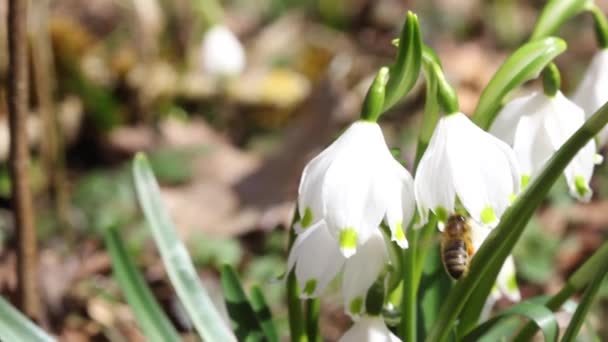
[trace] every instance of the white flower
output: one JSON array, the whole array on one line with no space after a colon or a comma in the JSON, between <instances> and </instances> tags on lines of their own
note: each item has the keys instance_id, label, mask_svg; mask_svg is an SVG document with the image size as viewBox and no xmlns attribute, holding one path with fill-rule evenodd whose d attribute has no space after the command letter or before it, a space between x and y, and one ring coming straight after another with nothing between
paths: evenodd
<instances>
[{"instance_id":1,"label":"white flower","mask_svg":"<svg viewBox=\"0 0 608 342\"><path fill-rule=\"evenodd\" d=\"M415 180L415 191L422 222L426 222L429 209L433 211L442 221L446 221L448 215L454 212L456 196L474 220L494 227L510 202L510 198L519 191L519 173L516 158L511 148L503 142L482 130L474 124L462 113L454 113L440 119L433 134L429 145L419 164Z\"/></svg>"},{"instance_id":2,"label":"white flower","mask_svg":"<svg viewBox=\"0 0 608 342\"><path fill-rule=\"evenodd\" d=\"M391 155L378 124L365 121L357 121L350 126L337 140L307 164L303 172L299 188L298 205L302 231L321 220L325 221L328 231L338 242L343 255L348 258L374 234L383 220L387 223L391 230L393 239L403 248L408 247L404 229L412 219L415 208L412 177Z\"/></svg>"},{"instance_id":3,"label":"white flower","mask_svg":"<svg viewBox=\"0 0 608 342\"><path fill-rule=\"evenodd\" d=\"M353 326L348 330L345 333L339 340L339 342L393 342L402 341L390 331L380 316L364 316L353 324Z\"/></svg>"},{"instance_id":4,"label":"white flower","mask_svg":"<svg viewBox=\"0 0 608 342\"><path fill-rule=\"evenodd\" d=\"M301 297L306 298L317 297L336 276L344 268L342 286L345 304L345 311L354 319L365 312L365 301L367 293L388 263L388 255L382 233L378 230L363 244L356 254L347 259L342 254L336 239L329 234L326 223L322 220L317 222L298 235L292 247L288 260L288 271L295 267L295 275L301 290Z\"/></svg>"},{"instance_id":5,"label":"white flower","mask_svg":"<svg viewBox=\"0 0 608 342\"><path fill-rule=\"evenodd\" d=\"M513 258L510 254L506 259L497 277L496 282L490 294L488 301L490 306L503 296L514 302L520 301L521 297L517 284L515 266ZM471 229L471 237L474 251L478 251L480 247L487 237L491 230L486 227L481 226L469 220Z\"/></svg>"},{"instance_id":6,"label":"white flower","mask_svg":"<svg viewBox=\"0 0 608 342\"><path fill-rule=\"evenodd\" d=\"M608 100L608 49L603 49L594 56L589 67L574 94L573 101L584 110L587 119ZM604 146L608 141L608 125L602 129L598 135L600 146Z\"/></svg>"},{"instance_id":7,"label":"white flower","mask_svg":"<svg viewBox=\"0 0 608 342\"><path fill-rule=\"evenodd\" d=\"M495 135L507 143L512 145L521 167L523 186L530 177L535 177L542 169L547 161L584 122L584 111L558 91L554 96L550 97L541 92L535 92L530 95L512 100L500 112L490 130ZM580 150L564 171L571 195L581 200L589 200L592 193L589 183L596 160L596 151L595 142L592 140Z\"/></svg>"},{"instance_id":8,"label":"white flower","mask_svg":"<svg viewBox=\"0 0 608 342\"><path fill-rule=\"evenodd\" d=\"M245 64L245 53L243 47L237 37L226 27L221 25L217 25L209 29L205 34L202 42L201 53L202 64L205 71L214 76L237 76L243 71Z\"/></svg>"}]
</instances>

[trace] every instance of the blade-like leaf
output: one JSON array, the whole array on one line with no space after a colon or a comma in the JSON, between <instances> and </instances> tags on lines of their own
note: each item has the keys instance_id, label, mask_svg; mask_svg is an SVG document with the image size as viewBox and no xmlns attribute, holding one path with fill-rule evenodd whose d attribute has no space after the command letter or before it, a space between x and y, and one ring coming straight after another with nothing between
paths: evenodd
<instances>
[{"instance_id":1,"label":"blade-like leaf","mask_svg":"<svg viewBox=\"0 0 608 342\"><path fill-rule=\"evenodd\" d=\"M474 122L483 129L489 129L499 110L505 97L516 87L531 79L536 78L545 66L566 49L566 44L562 39L554 37L549 37L544 39L527 43L518 49L510 56L506 60L499 68L482 93L472 118Z\"/></svg>"},{"instance_id":2,"label":"blade-like leaf","mask_svg":"<svg viewBox=\"0 0 608 342\"><path fill-rule=\"evenodd\" d=\"M112 260L113 273L130 306L143 333L149 341L178 341L180 337L152 294L142 275L136 267L117 231L111 227L103 231L105 243Z\"/></svg>"},{"instance_id":3,"label":"blade-like leaf","mask_svg":"<svg viewBox=\"0 0 608 342\"><path fill-rule=\"evenodd\" d=\"M233 324L233 328L239 341L264 341L265 335L260 322L257 317L252 306L246 296L239 279L232 267L228 265L223 265L221 272L221 282L225 301L228 312Z\"/></svg>"},{"instance_id":4,"label":"blade-like leaf","mask_svg":"<svg viewBox=\"0 0 608 342\"><path fill-rule=\"evenodd\" d=\"M590 0L550 0L545 6L536 22L536 24L532 34L530 40L537 40L545 37L554 34L562 24L570 18L582 12L588 4L594 2Z\"/></svg>"},{"instance_id":5,"label":"blade-like leaf","mask_svg":"<svg viewBox=\"0 0 608 342\"><path fill-rule=\"evenodd\" d=\"M269 342L275 342L279 341L279 338L276 329L274 322L273 324L272 314L270 308L267 303L262 291L260 287L256 285L257 286L253 286L251 293L251 304Z\"/></svg>"},{"instance_id":6,"label":"blade-like leaf","mask_svg":"<svg viewBox=\"0 0 608 342\"><path fill-rule=\"evenodd\" d=\"M518 197L510 208L506 211L498 225L484 242L472 260L469 274L459 280L444 302L437 321L430 334L427 338L428 341L444 341L452 326L458 317L470 296L474 292L481 281L488 282L494 282L502 265L522 233L533 212L540 204L554 183L577 152L603 128L608 121L608 102L596 112L569 138L547 163L542 171ZM470 323L459 328L465 334L473 327Z\"/></svg>"},{"instance_id":7,"label":"blade-like leaf","mask_svg":"<svg viewBox=\"0 0 608 342\"><path fill-rule=\"evenodd\" d=\"M562 342L566 342L575 341L577 335L584 321L593 301L599 290L603 280L605 277L608 270L608 263L605 262L589 284L566 330L562 339Z\"/></svg>"},{"instance_id":8,"label":"blade-like leaf","mask_svg":"<svg viewBox=\"0 0 608 342\"><path fill-rule=\"evenodd\" d=\"M478 326L464 337L462 341L478 341L502 320L513 315L523 316L529 319L542 330L546 342L557 341L559 333L559 327L557 321L553 312L544 306L539 304L535 304L530 302L522 302L511 307Z\"/></svg>"},{"instance_id":9,"label":"blade-like leaf","mask_svg":"<svg viewBox=\"0 0 608 342\"><path fill-rule=\"evenodd\" d=\"M399 40L398 52L395 63L390 67L389 78L386 88L386 92L384 106L385 111L389 109L411 90L417 79L421 69L422 49L422 39L419 25L417 17L414 13L408 12Z\"/></svg>"},{"instance_id":10,"label":"blade-like leaf","mask_svg":"<svg viewBox=\"0 0 608 342\"><path fill-rule=\"evenodd\" d=\"M5 341L29 341L52 342L56 341L56 339L50 336L37 326L2 297L0 297L0 324L0 340Z\"/></svg>"},{"instance_id":11,"label":"blade-like leaf","mask_svg":"<svg viewBox=\"0 0 608 342\"><path fill-rule=\"evenodd\" d=\"M221 317L202 285L186 248L179 238L168 213L162 201L159 187L145 155L139 154L134 158L133 169L134 181L140 205L144 213L159 251L170 280L176 291L177 295L201 337L208 341L237 341L233 333Z\"/></svg>"}]
</instances>

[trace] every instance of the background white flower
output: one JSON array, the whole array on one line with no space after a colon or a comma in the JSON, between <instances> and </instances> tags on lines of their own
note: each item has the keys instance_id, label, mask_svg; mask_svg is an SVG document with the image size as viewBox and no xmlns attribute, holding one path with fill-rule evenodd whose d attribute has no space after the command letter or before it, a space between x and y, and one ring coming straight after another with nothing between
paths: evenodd
<instances>
[{"instance_id":1,"label":"background white flower","mask_svg":"<svg viewBox=\"0 0 608 342\"><path fill-rule=\"evenodd\" d=\"M555 96L550 97L541 92L536 92L529 95L512 100L501 111L491 128L490 132L513 146L516 155L520 164L524 184L531 177L535 177L542 169L547 161L584 122L584 111L558 91ZM593 195L589 185L596 159L596 151L595 142L592 140L580 150L564 171L565 176L572 195L580 200L587 200Z\"/></svg>"},{"instance_id":2,"label":"background white flower","mask_svg":"<svg viewBox=\"0 0 608 342\"><path fill-rule=\"evenodd\" d=\"M206 31L201 46L201 60L204 71L214 76L237 76L244 70L246 57L243 47L237 37L226 27L222 25L217 25Z\"/></svg>"},{"instance_id":3,"label":"background white flower","mask_svg":"<svg viewBox=\"0 0 608 342\"><path fill-rule=\"evenodd\" d=\"M302 231L320 220L324 220L330 233L336 238L345 257L354 255L358 247L362 245L377 231L381 221L385 218L394 238L403 248L407 246L404 230L412 219L415 207L412 177L391 155L378 124L364 121L357 121L350 126L337 140L307 164L303 172L299 188L298 205Z\"/></svg>"},{"instance_id":4,"label":"background white flower","mask_svg":"<svg viewBox=\"0 0 608 342\"><path fill-rule=\"evenodd\" d=\"M400 342L400 339L390 331L380 316L364 316L353 324L353 326L340 338L339 342Z\"/></svg>"},{"instance_id":5,"label":"background white flower","mask_svg":"<svg viewBox=\"0 0 608 342\"><path fill-rule=\"evenodd\" d=\"M456 196L474 220L492 226L496 225L501 215L509 205L510 198L519 191L519 173L516 158L511 148L503 142L479 128L462 113L456 113L444 117L439 120L427 149L421 160L416 176L415 183L416 198L423 222L426 222L429 209L438 215L440 219L445 220L449 214L454 212Z\"/></svg>"},{"instance_id":6,"label":"background white flower","mask_svg":"<svg viewBox=\"0 0 608 342\"><path fill-rule=\"evenodd\" d=\"M596 53L591 62L581 82L575 92L572 98L575 103L583 109L587 118L589 117L605 103L608 99L608 49L605 48ZM599 141L599 146L604 146L608 141L608 126L602 129L598 135Z\"/></svg>"}]
</instances>

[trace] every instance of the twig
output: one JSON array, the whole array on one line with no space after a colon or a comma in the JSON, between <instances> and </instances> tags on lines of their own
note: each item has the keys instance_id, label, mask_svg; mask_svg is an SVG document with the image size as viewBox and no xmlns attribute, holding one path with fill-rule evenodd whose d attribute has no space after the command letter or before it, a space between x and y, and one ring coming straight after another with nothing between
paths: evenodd
<instances>
[{"instance_id":1,"label":"twig","mask_svg":"<svg viewBox=\"0 0 608 342\"><path fill-rule=\"evenodd\" d=\"M18 303L22 311L34 320L40 320L40 301L38 289L37 250L32 198L29 176L29 155L26 131L26 123L28 111L28 85L27 22L27 0L9 0L8 23L9 53L8 86L8 100L10 131L10 164L12 188L12 204L15 217L17 248Z\"/></svg>"}]
</instances>

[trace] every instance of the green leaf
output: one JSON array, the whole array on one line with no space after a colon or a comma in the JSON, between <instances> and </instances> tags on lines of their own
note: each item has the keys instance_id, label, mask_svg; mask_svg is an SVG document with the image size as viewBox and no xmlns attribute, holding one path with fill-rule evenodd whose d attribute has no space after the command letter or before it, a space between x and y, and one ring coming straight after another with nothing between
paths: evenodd
<instances>
[{"instance_id":1,"label":"green leaf","mask_svg":"<svg viewBox=\"0 0 608 342\"><path fill-rule=\"evenodd\" d=\"M395 63L389 68L389 79L386 88L386 92L384 106L385 111L389 109L411 90L417 80L421 68L422 50L422 39L417 16L413 12L408 12L399 40L398 52Z\"/></svg>"},{"instance_id":2,"label":"green leaf","mask_svg":"<svg viewBox=\"0 0 608 342\"><path fill-rule=\"evenodd\" d=\"M483 298L488 296L484 293L480 293L476 290L481 283L494 282L503 263L510 253L523 231L534 211L540 204L554 183L578 151L601 130L608 121L608 102L597 111L575 132L549 160L542 171L520 195L502 217L501 221L484 242L472 260L469 274L459 280L444 302L437 321L427 339L429 341L443 341L464 307L472 293ZM471 319L467 322L461 321L459 328L463 333L467 333L469 329L473 327L476 322Z\"/></svg>"},{"instance_id":3,"label":"green leaf","mask_svg":"<svg viewBox=\"0 0 608 342\"><path fill-rule=\"evenodd\" d=\"M514 89L525 82L538 76L545 66L566 49L566 44L562 39L554 37L550 37L544 39L527 43L514 52L499 68L481 94L480 98L472 118L474 122L484 130L489 129L497 114L506 96Z\"/></svg>"},{"instance_id":4,"label":"green leaf","mask_svg":"<svg viewBox=\"0 0 608 342\"><path fill-rule=\"evenodd\" d=\"M570 297L577 291L581 289L585 286L598 274L600 269L606 265L606 260L608 260L608 242L606 242L569 277L565 285L558 293L553 296L546 302L545 306L553 311L558 310L566 301ZM521 331L516 338L518 340L526 341L532 338L536 331L536 326L528 324Z\"/></svg>"},{"instance_id":5,"label":"green leaf","mask_svg":"<svg viewBox=\"0 0 608 342\"><path fill-rule=\"evenodd\" d=\"M115 228L108 228L103 231L105 243L112 260L113 273L132 310L144 336L151 341L179 341L180 337L172 324L165 314L153 295L150 289L147 285L142 275L136 267L123 242Z\"/></svg>"},{"instance_id":6,"label":"green leaf","mask_svg":"<svg viewBox=\"0 0 608 342\"><path fill-rule=\"evenodd\" d=\"M575 341L579 331L585 320L587 314L599 290L603 280L605 277L608 270L608 263L604 263L590 283L585 291L575 312L566 330L562 339L562 342L566 342Z\"/></svg>"},{"instance_id":7,"label":"green leaf","mask_svg":"<svg viewBox=\"0 0 608 342\"><path fill-rule=\"evenodd\" d=\"M50 336L37 326L2 297L0 295L0 315L3 319L0 319L0 340L5 341L32 341L49 342L56 341L56 339Z\"/></svg>"},{"instance_id":8,"label":"green leaf","mask_svg":"<svg viewBox=\"0 0 608 342\"><path fill-rule=\"evenodd\" d=\"M523 316L529 319L541 329L543 333L545 341L557 341L559 333L559 328L558 323L553 312L544 306L543 305L527 302L523 302L510 307L478 326L464 337L462 341L477 341L479 340L499 323L499 321L514 315Z\"/></svg>"},{"instance_id":9,"label":"green leaf","mask_svg":"<svg viewBox=\"0 0 608 342\"><path fill-rule=\"evenodd\" d=\"M223 265L221 272L221 282L225 301L228 313L233 323L233 328L235 332L236 336L239 341L264 341L265 335L260 322L252 306L249 302L241 285L240 281L233 268L228 265Z\"/></svg>"},{"instance_id":10,"label":"green leaf","mask_svg":"<svg viewBox=\"0 0 608 342\"><path fill-rule=\"evenodd\" d=\"M536 24L532 34L530 40L537 40L553 34L557 31L560 26L570 18L582 12L593 1L589 0L550 0L545 6L536 22Z\"/></svg>"},{"instance_id":11,"label":"green leaf","mask_svg":"<svg viewBox=\"0 0 608 342\"><path fill-rule=\"evenodd\" d=\"M320 302L320 299L316 298L314 299L310 298L306 300L306 336L308 342L317 342L322 340L319 331Z\"/></svg>"},{"instance_id":12,"label":"green leaf","mask_svg":"<svg viewBox=\"0 0 608 342\"><path fill-rule=\"evenodd\" d=\"M261 289L258 285L254 285L252 289L251 294L251 304L257 317L261 324L263 330L269 342L273 342L280 341L272 318L272 313L268 305L263 293Z\"/></svg>"},{"instance_id":13,"label":"green leaf","mask_svg":"<svg viewBox=\"0 0 608 342\"><path fill-rule=\"evenodd\" d=\"M200 336L207 341L236 341L234 335L223 320L203 287L185 246L179 238L168 213L162 201L159 187L145 155L139 154L134 158L133 169L133 175L138 199L146 218L170 280L179 298Z\"/></svg>"}]
</instances>

